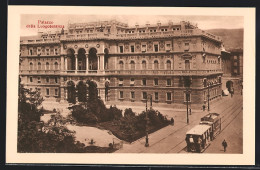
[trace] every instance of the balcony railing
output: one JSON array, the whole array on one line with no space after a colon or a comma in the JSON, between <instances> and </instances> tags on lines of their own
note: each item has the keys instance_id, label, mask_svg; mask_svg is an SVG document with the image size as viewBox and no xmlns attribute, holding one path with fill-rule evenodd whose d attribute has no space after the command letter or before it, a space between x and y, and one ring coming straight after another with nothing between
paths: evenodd
<instances>
[{"instance_id":1,"label":"balcony railing","mask_svg":"<svg viewBox=\"0 0 260 170\"><path fill-rule=\"evenodd\" d=\"M57 38L52 38L48 39L41 39L27 40L20 40L20 44L35 44L50 43L60 43L60 40Z\"/></svg>"},{"instance_id":2,"label":"balcony railing","mask_svg":"<svg viewBox=\"0 0 260 170\"><path fill-rule=\"evenodd\" d=\"M59 74L78 75L124 75L197 75L217 74L223 73L221 69L217 70L103 70L105 71L97 70L62 70L64 71L56 70L20 70L20 74L30 75L31 74Z\"/></svg>"},{"instance_id":3,"label":"balcony railing","mask_svg":"<svg viewBox=\"0 0 260 170\"><path fill-rule=\"evenodd\" d=\"M105 74L114 75L200 75L209 74L222 73L222 71L220 70L105 70Z\"/></svg>"},{"instance_id":4,"label":"balcony railing","mask_svg":"<svg viewBox=\"0 0 260 170\"><path fill-rule=\"evenodd\" d=\"M144 38L165 37L184 36L199 35L203 35L216 40L220 41L221 39L217 36L211 34L199 29L189 29L185 30L172 31L160 32L156 32L136 33L129 33L117 34L97 33L79 34L75 34L65 35L61 37L61 40L69 40L88 39L127 39L132 38L130 39L140 38Z\"/></svg>"},{"instance_id":5,"label":"balcony railing","mask_svg":"<svg viewBox=\"0 0 260 170\"><path fill-rule=\"evenodd\" d=\"M60 74L60 70L20 70L20 74Z\"/></svg>"}]
</instances>

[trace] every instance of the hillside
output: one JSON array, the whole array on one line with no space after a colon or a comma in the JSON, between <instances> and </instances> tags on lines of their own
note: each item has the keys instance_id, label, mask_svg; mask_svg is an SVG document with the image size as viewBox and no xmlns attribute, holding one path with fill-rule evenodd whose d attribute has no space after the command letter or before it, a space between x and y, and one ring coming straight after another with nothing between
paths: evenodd
<instances>
[{"instance_id":1,"label":"hillside","mask_svg":"<svg viewBox=\"0 0 260 170\"><path fill-rule=\"evenodd\" d=\"M244 29L240 28L242 29L214 29L206 30L206 31L215 35L220 36L224 44L225 49L227 50L237 48L242 48L243 50L243 35Z\"/></svg>"}]
</instances>

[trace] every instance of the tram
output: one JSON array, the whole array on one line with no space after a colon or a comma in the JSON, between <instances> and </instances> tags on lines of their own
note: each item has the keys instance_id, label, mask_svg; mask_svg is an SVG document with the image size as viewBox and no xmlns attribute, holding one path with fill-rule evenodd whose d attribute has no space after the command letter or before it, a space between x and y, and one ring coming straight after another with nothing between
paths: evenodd
<instances>
[{"instance_id":1,"label":"tram","mask_svg":"<svg viewBox=\"0 0 260 170\"><path fill-rule=\"evenodd\" d=\"M208 125L212 127L211 130L211 134L210 136L212 141L220 132L221 130L221 119L219 114L217 113L210 113L206 115L201 118L201 120L200 124L204 124Z\"/></svg>"},{"instance_id":2,"label":"tram","mask_svg":"<svg viewBox=\"0 0 260 170\"><path fill-rule=\"evenodd\" d=\"M210 113L202 117L200 123L191 129L186 133L186 138L185 138L187 145L187 151L190 152L195 152L199 153L204 151L210 144L210 143L216 136L216 135L220 133L221 129L221 119L219 114L217 113Z\"/></svg>"}]
</instances>

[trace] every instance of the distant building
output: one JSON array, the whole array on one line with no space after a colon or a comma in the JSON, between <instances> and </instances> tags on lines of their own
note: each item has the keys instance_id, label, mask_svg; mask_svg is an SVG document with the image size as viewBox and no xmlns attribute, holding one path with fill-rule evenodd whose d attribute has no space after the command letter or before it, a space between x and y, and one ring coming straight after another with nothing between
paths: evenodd
<instances>
[{"instance_id":1,"label":"distant building","mask_svg":"<svg viewBox=\"0 0 260 170\"><path fill-rule=\"evenodd\" d=\"M230 49L230 51L229 52L224 49L223 48L221 52L222 54L222 64L223 76L223 80L222 89L228 89L229 91L233 88L236 94L237 93L241 93L242 88L243 84L243 49Z\"/></svg>"},{"instance_id":2,"label":"distant building","mask_svg":"<svg viewBox=\"0 0 260 170\"><path fill-rule=\"evenodd\" d=\"M162 24L159 22L154 25L147 24L142 26L129 27L127 24L112 20L108 21L84 23L76 23L68 25L68 30L64 30L51 34L41 33L37 36L21 37L20 46L20 75L21 81L26 87L31 89L38 88L46 100L52 100L64 102L73 100L80 101L81 99L77 97L79 93L87 93L85 89L86 81L89 80L96 82L100 97L108 104L121 104L125 105L129 104L134 105L144 103L151 94L155 104L162 104L181 105L185 104L187 99L191 103L200 106L208 101L207 96L209 91L210 101L220 97L222 93L222 71L221 46L222 42L219 37L206 32L200 29L188 22ZM188 88L185 82L191 81L191 85ZM186 94L186 89L190 89L190 93Z\"/></svg>"}]
</instances>

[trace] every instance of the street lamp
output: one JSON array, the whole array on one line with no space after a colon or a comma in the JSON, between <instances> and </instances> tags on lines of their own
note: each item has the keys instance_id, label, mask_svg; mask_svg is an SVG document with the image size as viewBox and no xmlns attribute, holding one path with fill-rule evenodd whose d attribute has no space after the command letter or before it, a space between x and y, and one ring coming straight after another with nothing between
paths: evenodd
<instances>
[{"instance_id":1,"label":"street lamp","mask_svg":"<svg viewBox=\"0 0 260 170\"><path fill-rule=\"evenodd\" d=\"M208 96L207 94L208 98L208 111L210 111L210 95L209 91L210 83L208 81Z\"/></svg>"},{"instance_id":2,"label":"street lamp","mask_svg":"<svg viewBox=\"0 0 260 170\"><path fill-rule=\"evenodd\" d=\"M189 124L189 108L190 94L191 92L190 87L192 83L191 81L191 77L187 76L186 78L185 76L184 83L184 84L186 88L186 93L185 91L186 95L186 99L187 111L187 124Z\"/></svg>"},{"instance_id":3,"label":"street lamp","mask_svg":"<svg viewBox=\"0 0 260 170\"><path fill-rule=\"evenodd\" d=\"M187 124L189 124L189 109L188 104L190 100L190 95L191 91L187 88L186 89L186 98L187 112Z\"/></svg>"},{"instance_id":4,"label":"street lamp","mask_svg":"<svg viewBox=\"0 0 260 170\"><path fill-rule=\"evenodd\" d=\"M146 99L146 119L145 117L146 121L146 140L145 147L148 147L149 145L148 130L148 112L147 105L148 99ZM150 111L152 108L152 96L150 93Z\"/></svg>"}]
</instances>

